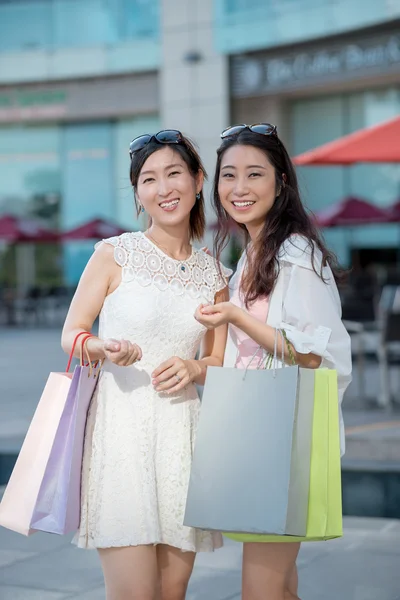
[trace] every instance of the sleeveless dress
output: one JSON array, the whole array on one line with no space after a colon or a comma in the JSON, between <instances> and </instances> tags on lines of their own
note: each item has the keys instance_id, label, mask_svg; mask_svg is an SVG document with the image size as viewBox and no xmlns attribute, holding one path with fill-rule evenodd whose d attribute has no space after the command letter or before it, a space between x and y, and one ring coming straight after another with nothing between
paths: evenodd
<instances>
[{"instance_id":1,"label":"sleeveless dress","mask_svg":"<svg viewBox=\"0 0 400 600\"><path fill-rule=\"evenodd\" d=\"M99 338L126 339L139 345L143 354L141 361L128 367L120 367L108 361L104 363L98 386L90 407L86 428L82 480L81 523L73 542L83 548L123 547L150 544L166 544L187 551L211 551L223 545L220 534L183 527L183 522L200 402L194 383L175 395L156 392L151 382L151 372L164 361L174 356L184 359L194 359L207 329L193 318L199 303L214 303L214 294L226 287L228 271L221 277L214 259L202 251L193 248L191 256L185 261L178 261L169 257L142 233L124 233L123 235L102 241L113 246L115 260L122 269L122 280L117 289L106 297L99 317Z\"/></svg>"}]
</instances>

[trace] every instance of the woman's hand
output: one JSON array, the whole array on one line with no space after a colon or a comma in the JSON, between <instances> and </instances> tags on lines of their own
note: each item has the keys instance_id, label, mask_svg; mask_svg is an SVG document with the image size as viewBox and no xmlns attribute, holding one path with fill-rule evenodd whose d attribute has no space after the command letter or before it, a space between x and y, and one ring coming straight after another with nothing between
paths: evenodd
<instances>
[{"instance_id":1,"label":"woman's hand","mask_svg":"<svg viewBox=\"0 0 400 600\"><path fill-rule=\"evenodd\" d=\"M141 360L142 356L142 352L139 346L126 340L106 339L108 340L103 341L103 350L106 358L118 366L129 366Z\"/></svg>"},{"instance_id":2,"label":"woman's hand","mask_svg":"<svg viewBox=\"0 0 400 600\"><path fill-rule=\"evenodd\" d=\"M198 365L196 360L184 360L178 357L174 356L161 364L152 374L152 384L157 392L165 392L169 394L175 393L183 389L197 377L201 372L201 367Z\"/></svg>"},{"instance_id":3,"label":"woman's hand","mask_svg":"<svg viewBox=\"0 0 400 600\"><path fill-rule=\"evenodd\" d=\"M195 319L208 329L214 329L222 325L233 322L237 313L241 309L230 302L221 302L214 305L205 305L201 304L197 309L195 313Z\"/></svg>"}]
</instances>

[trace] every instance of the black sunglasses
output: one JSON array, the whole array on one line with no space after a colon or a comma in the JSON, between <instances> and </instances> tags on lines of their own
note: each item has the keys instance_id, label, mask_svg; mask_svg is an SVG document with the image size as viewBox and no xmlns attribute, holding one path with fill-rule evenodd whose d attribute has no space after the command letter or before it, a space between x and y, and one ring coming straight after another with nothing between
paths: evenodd
<instances>
[{"instance_id":1,"label":"black sunglasses","mask_svg":"<svg viewBox=\"0 0 400 600\"><path fill-rule=\"evenodd\" d=\"M242 124L231 126L222 131L220 137L223 139L235 136L242 132L246 130L263 135L269 136L273 136L278 137L277 131L277 127L268 123L260 123L251 125Z\"/></svg>"},{"instance_id":2,"label":"black sunglasses","mask_svg":"<svg viewBox=\"0 0 400 600\"><path fill-rule=\"evenodd\" d=\"M183 137L180 131L176 130L162 130L155 134L144 134L137 137L131 141L129 148L129 152L131 159L133 154L141 150L154 139L161 144L184 144Z\"/></svg>"}]
</instances>

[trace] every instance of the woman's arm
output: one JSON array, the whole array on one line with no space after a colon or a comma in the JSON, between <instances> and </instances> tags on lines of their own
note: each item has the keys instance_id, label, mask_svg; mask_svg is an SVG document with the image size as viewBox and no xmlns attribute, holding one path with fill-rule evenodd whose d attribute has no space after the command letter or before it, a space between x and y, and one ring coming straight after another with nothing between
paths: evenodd
<instances>
[{"instance_id":1,"label":"woman's arm","mask_svg":"<svg viewBox=\"0 0 400 600\"><path fill-rule=\"evenodd\" d=\"M107 295L118 287L121 277L121 268L115 263L113 247L104 243L99 246L90 259L82 275L68 312L62 332L61 343L63 350L69 355L76 335L83 331L91 331L94 322L99 314ZM141 359L141 351L136 345L124 340L102 340L94 336L87 341L86 346L91 359L96 360L107 358L123 367ZM79 357L80 352L78 343L74 355Z\"/></svg>"},{"instance_id":2,"label":"woman's arm","mask_svg":"<svg viewBox=\"0 0 400 600\"><path fill-rule=\"evenodd\" d=\"M252 316L245 310L229 302L225 302L214 306L204 306L199 308L196 314L196 318L203 324L209 328L219 327L224 323L230 323L240 329L245 333L259 345L272 354L274 353L276 332L275 328L260 321ZM318 368L321 363L321 357L311 353L304 354L298 353L290 342L290 353L288 348L288 344L284 343L283 349L286 362L292 363L292 359L300 366L308 368ZM277 341L277 355L279 358L282 354L282 338L278 334Z\"/></svg>"},{"instance_id":3,"label":"woman's arm","mask_svg":"<svg viewBox=\"0 0 400 600\"><path fill-rule=\"evenodd\" d=\"M77 334L82 331L91 331L94 322L99 314L105 298L112 282L116 275L112 264L113 262L112 247L103 244L93 253L82 275L67 314L62 333L61 344L64 351L69 354L72 348L73 342ZM93 338L87 346L92 358L97 360L105 357L103 349L98 338ZM79 356L79 348L75 348L75 356Z\"/></svg>"},{"instance_id":4,"label":"woman's arm","mask_svg":"<svg viewBox=\"0 0 400 600\"><path fill-rule=\"evenodd\" d=\"M202 345L199 359L194 359L184 360L178 357L173 357L159 366L152 374L153 379L152 382L156 391L160 392L175 393L185 387L189 383L193 382L200 385L204 385L208 366L222 366L227 335L227 324L209 331L205 335ZM229 297L228 289L226 288L216 294L215 299L216 304L226 301ZM177 383L177 374L181 382Z\"/></svg>"},{"instance_id":5,"label":"woman's arm","mask_svg":"<svg viewBox=\"0 0 400 600\"><path fill-rule=\"evenodd\" d=\"M232 320L232 324L239 328L258 344L270 353L274 354L275 338L277 334L275 328L261 322L242 309L235 307L238 311L234 311L234 315ZM283 347L285 362L291 364L293 360L297 364L302 367L315 369L319 367L321 363L321 357L311 352L306 354L297 352L293 345L289 341L283 343L282 337L278 334L277 345L277 356L281 358L282 352L282 342ZM288 346L290 346L290 353Z\"/></svg>"},{"instance_id":6,"label":"woman's arm","mask_svg":"<svg viewBox=\"0 0 400 600\"><path fill-rule=\"evenodd\" d=\"M282 320L277 326L284 330L291 345L292 353L298 365L308 368L316 368L323 366L336 369L339 377L343 377L346 382L350 381L351 367L350 338L341 320L341 311L339 295L330 269L326 268L323 281L311 267L285 263L282 268L289 269L287 290L285 288L282 315ZM275 328L262 323L250 315L244 310L227 302L218 305L201 307L195 315L209 329L225 323L231 323L242 330L257 343L269 352L273 354L275 339ZM278 356L282 356L281 335L277 339ZM285 361L291 362L289 351L286 343L284 349Z\"/></svg>"},{"instance_id":7,"label":"woman's arm","mask_svg":"<svg viewBox=\"0 0 400 600\"><path fill-rule=\"evenodd\" d=\"M295 264L291 269L291 274L285 296L281 326L286 332L288 338L298 354L313 353L321 358L321 366L337 370L339 379L348 384L351 379L351 339L341 319L341 308L340 299L335 281L332 272L327 266L324 270L324 282L313 270Z\"/></svg>"},{"instance_id":8,"label":"woman's arm","mask_svg":"<svg viewBox=\"0 0 400 600\"><path fill-rule=\"evenodd\" d=\"M227 335L227 325L223 325L215 330L208 330L203 341L200 354L200 359L191 361L197 369L197 373L193 381L197 384L204 385L208 365L209 366L214 366L221 367L223 364ZM215 304L227 301L229 298L229 293L227 287L225 289L217 293L215 297Z\"/></svg>"}]
</instances>

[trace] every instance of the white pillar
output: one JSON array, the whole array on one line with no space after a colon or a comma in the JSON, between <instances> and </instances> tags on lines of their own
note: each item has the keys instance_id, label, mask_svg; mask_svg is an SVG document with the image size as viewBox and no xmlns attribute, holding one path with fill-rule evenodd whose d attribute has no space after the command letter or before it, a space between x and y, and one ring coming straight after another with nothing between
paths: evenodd
<instances>
[{"instance_id":1,"label":"white pillar","mask_svg":"<svg viewBox=\"0 0 400 600\"><path fill-rule=\"evenodd\" d=\"M220 139L219 134L229 123L228 57L218 54L214 48L213 33L213 0L161 0L162 12L162 61L160 93L161 97L161 118L163 127L179 129L193 139L199 147L201 156L209 176L209 181L204 190L207 208L207 219L208 225L216 220L210 205L210 194L217 149ZM211 244L212 236L208 233L205 239L206 244Z\"/></svg>"}]
</instances>

